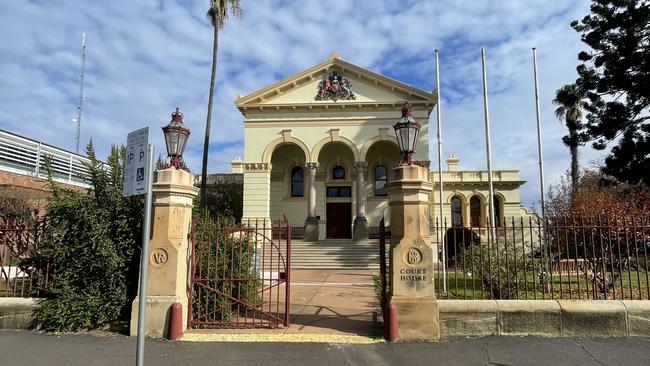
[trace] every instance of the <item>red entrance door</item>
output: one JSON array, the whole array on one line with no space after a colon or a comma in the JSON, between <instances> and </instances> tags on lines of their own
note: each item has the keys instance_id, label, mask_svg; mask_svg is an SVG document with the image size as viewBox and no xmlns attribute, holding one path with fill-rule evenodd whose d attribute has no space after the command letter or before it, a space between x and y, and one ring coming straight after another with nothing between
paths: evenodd
<instances>
[{"instance_id":1,"label":"red entrance door","mask_svg":"<svg viewBox=\"0 0 650 366\"><path fill-rule=\"evenodd\" d=\"M335 203L327 203L326 208L326 234L327 238L338 239L347 238L351 238L351 223L352 221L351 202L337 202Z\"/></svg>"}]
</instances>

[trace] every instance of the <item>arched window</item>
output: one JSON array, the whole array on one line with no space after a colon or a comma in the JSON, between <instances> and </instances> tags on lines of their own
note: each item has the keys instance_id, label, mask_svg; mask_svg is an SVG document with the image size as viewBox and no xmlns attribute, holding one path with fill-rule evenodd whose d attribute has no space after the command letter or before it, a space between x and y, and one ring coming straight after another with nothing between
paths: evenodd
<instances>
[{"instance_id":1,"label":"arched window","mask_svg":"<svg viewBox=\"0 0 650 366\"><path fill-rule=\"evenodd\" d=\"M479 227L481 224L481 201L478 196L473 196L470 200L470 218L471 226L474 227Z\"/></svg>"},{"instance_id":2,"label":"arched window","mask_svg":"<svg viewBox=\"0 0 650 366\"><path fill-rule=\"evenodd\" d=\"M493 197L494 213L495 225L497 227L501 227L502 225L502 213L501 200L496 195L494 196Z\"/></svg>"},{"instance_id":3,"label":"arched window","mask_svg":"<svg viewBox=\"0 0 650 366\"><path fill-rule=\"evenodd\" d=\"M463 225L462 210L462 206L460 198L456 196L454 196L451 200L451 209L452 227L462 227Z\"/></svg>"},{"instance_id":4,"label":"arched window","mask_svg":"<svg viewBox=\"0 0 650 366\"><path fill-rule=\"evenodd\" d=\"M303 197L304 191L304 172L303 168L297 166L291 169L291 197Z\"/></svg>"},{"instance_id":5,"label":"arched window","mask_svg":"<svg viewBox=\"0 0 650 366\"><path fill-rule=\"evenodd\" d=\"M345 169L343 166L337 165L332 170L332 179L345 179Z\"/></svg>"},{"instance_id":6,"label":"arched window","mask_svg":"<svg viewBox=\"0 0 650 366\"><path fill-rule=\"evenodd\" d=\"M385 187L387 180L387 171L384 165L377 165L374 170L374 192L375 196L386 196L387 194Z\"/></svg>"}]
</instances>

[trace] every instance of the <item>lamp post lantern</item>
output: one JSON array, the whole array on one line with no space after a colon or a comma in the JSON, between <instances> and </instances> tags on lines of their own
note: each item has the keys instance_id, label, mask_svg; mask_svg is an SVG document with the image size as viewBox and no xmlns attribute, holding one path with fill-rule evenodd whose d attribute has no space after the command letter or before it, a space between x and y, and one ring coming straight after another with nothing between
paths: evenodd
<instances>
[{"instance_id":1,"label":"lamp post lantern","mask_svg":"<svg viewBox=\"0 0 650 366\"><path fill-rule=\"evenodd\" d=\"M166 126L162 128L164 134L166 145L167 153L170 159L170 163L166 167L174 167L177 169L181 168L182 157L188 138L190 134L190 130L183 125L183 115L177 107L175 112L171 114L172 118L171 122Z\"/></svg>"},{"instance_id":2,"label":"lamp post lantern","mask_svg":"<svg viewBox=\"0 0 650 366\"><path fill-rule=\"evenodd\" d=\"M402 156L400 163L400 165L409 165L413 163L413 157L417 143L420 128L420 124L416 122L412 115L411 103L405 102L401 110L402 116L398 122L393 126Z\"/></svg>"}]
</instances>

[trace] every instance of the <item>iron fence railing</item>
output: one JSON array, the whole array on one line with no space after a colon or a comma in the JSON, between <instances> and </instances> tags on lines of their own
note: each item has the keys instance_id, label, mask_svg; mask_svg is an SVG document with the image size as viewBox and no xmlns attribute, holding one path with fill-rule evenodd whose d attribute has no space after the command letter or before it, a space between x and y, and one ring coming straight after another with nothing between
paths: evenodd
<instances>
[{"instance_id":1,"label":"iron fence railing","mask_svg":"<svg viewBox=\"0 0 650 366\"><path fill-rule=\"evenodd\" d=\"M198 219L194 221L190 238L192 247L190 284L188 296L190 300L188 326L196 328L240 328L263 327L275 328L281 326L288 327L290 319L291 227L286 219L270 224L265 220L244 220L240 223L219 219Z\"/></svg>"},{"instance_id":2,"label":"iron fence railing","mask_svg":"<svg viewBox=\"0 0 650 366\"><path fill-rule=\"evenodd\" d=\"M10 219L0 216L0 297L39 297L43 289L47 287L50 279L49 267L37 262L38 259L35 254L40 243L45 229L45 223L41 222L30 224L24 223L15 219Z\"/></svg>"},{"instance_id":3,"label":"iron fence railing","mask_svg":"<svg viewBox=\"0 0 650 366\"><path fill-rule=\"evenodd\" d=\"M554 217L541 220L532 217L503 219L499 227L449 227L446 222L435 224L431 233L439 255L437 266L436 287L437 298L446 299L617 299L650 300L649 260L650 252L650 216L603 216L593 217ZM442 258L442 245L445 246L446 257ZM441 236L443 243L435 242Z\"/></svg>"}]
</instances>

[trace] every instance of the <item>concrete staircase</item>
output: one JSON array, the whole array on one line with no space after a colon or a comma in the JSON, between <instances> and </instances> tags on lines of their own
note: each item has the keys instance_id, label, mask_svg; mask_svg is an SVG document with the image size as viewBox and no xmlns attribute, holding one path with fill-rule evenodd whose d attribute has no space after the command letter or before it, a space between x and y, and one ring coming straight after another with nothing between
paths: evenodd
<instances>
[{"instance_id":1,"label":"concrete staircase","mask_svg":"<svg viewBox=\"0 0 650 366\"><path fill-rule=\"evenodd\" d=\"M328 240L313 242L307 242L299 240L292 240L291 251L292 249L291 267L295 269L379 269L379 240L370 240L358 242L353 242L348 239L330 239Z\"/></svg>"}]
</instances>

